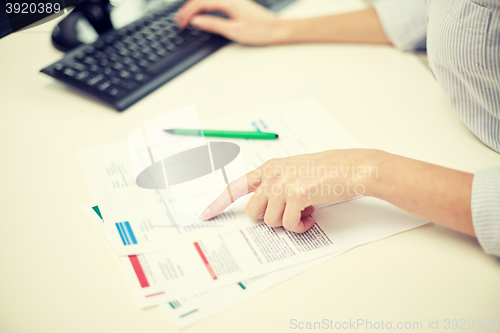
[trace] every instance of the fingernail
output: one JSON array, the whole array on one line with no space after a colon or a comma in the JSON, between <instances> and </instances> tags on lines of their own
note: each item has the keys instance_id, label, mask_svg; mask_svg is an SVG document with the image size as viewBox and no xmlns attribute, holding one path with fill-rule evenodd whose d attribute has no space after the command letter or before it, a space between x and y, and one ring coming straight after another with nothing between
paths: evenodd
<instances>
[{"instance_id":1,"label":"fingernail","mask_svg":"<svg viewBox=\"0 0 500 333\"><path fill-rule=\"evenodd\" d=\"M208 207L200 214L199 218L204 221L208 220L210 216L209 214L210 212L210 208Z\"/></svg>"}]
</instances>

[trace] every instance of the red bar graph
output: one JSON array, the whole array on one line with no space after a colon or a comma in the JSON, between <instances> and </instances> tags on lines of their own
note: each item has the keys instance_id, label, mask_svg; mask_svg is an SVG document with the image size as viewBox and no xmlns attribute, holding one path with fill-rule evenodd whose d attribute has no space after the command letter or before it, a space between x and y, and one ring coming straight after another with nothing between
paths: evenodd
<instances>
[{"instance_id":1,"label":"red bar graph","mask_svg":"<svg viewBox=\"0 0 500 333\"><path fill-rule=\"evenodd\" d=\"M129 255L129 259L135 272L140 284L142 288L149 287L149 283L141 265L137 255Z\"/></svg>"},{"instance_id":2,"label":"red bar graph","mask_svg":"<svg viewBox=\"0 0 500 333\"><path fill-rule=\"evenodd\" d=\"M216 280L217 278L216 274L215 273L207 259L197 241L196 243L195 241L194 245L196 248L205 265L213 279Z\"/></svg>"}]
</instances>

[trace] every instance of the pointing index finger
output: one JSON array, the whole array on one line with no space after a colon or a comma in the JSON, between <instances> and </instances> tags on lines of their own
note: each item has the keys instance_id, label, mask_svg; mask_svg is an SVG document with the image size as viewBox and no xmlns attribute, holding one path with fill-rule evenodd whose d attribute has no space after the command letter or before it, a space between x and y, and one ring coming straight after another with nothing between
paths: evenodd
<instances>
[{"instance_id":1,"label":"pointing index finger","mask_svg":"<svg viewBox=\"0 0 500 333\"><path fill-rule=\"evenodd\" d=\"M260 168L259 168L252 171L230 183L217 199L212 202L201 214L199 218L206 221L220 214L237 199L256 190L262 181Z\"/></svg>"}]
</instances>

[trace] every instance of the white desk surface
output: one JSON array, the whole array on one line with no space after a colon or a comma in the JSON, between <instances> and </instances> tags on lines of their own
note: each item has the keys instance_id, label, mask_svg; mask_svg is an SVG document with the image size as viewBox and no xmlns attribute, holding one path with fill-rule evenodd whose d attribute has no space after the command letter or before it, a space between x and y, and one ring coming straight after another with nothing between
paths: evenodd
<instances>
[{"instance_id":1,"label":"white desk surface","mask_svg":"<svg viewBox=\"0 0 500 333\"><path fill-rule=\"evenodd\" d=\"M482 145L456 117L430 72L413 55L399 52L390 47L353 45L297 45L259 48L234 45L222 49L122 113L118 113L57 83L38 71L62 56L50 44L50 33L55 21L30 30L0 39L0 185L0 264L0 332L170 332L176 330L159 308L139 310L116 256L82 212L79 206L93 201L84 179L75 151L79 148L123 138L140 123L157 115L190 104L196 104L202 121L245 109L282 103L302 97L315 97L363 145L470 172L500 164L500 156ZM483 252L475 239L433 224L354 249L183 331L188 332L291 332L290 321L357 320L403 322L421 321L426 329L429 321L438 319L442 330L444 319L500 319L500 262ZM350 0L303 0L289 9L289 14L306 15L361 8L363 4Z\"/></svg>"}]
</instances>

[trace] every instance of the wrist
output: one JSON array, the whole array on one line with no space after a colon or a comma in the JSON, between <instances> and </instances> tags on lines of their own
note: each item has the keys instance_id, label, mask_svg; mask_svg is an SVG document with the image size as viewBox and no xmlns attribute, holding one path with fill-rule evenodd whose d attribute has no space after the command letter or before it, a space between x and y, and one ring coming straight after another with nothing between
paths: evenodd
<instances>
[{"instance_id":1,"label":"wrist","mask_svg":"<svg viewBox=\"0 0 500 333\"><path fill-rule=\"evenodd\" d=\"M298 20L282 19L278 18L274 20L270 27L270 32L271 40L270 44L285 44L294 42L294 36L296 36L296 31L298 30L297 26L298 24Z\"/></svg>"},{"instance_id":2,"label":"wrist","mask_svg":"<svg viewBox=\"0 0 500 333\"><path fill-rule=\"evenodd\" d=\"M360 165L358 170L362 171L357 173L353 180L353 183L358 184L363 188L364 196L368 196L372 197L381 198L382 184L382 174L387 168L390 158L390 154L380 150L370 149L361 150Z\"/></svg>"}]
</instances>

